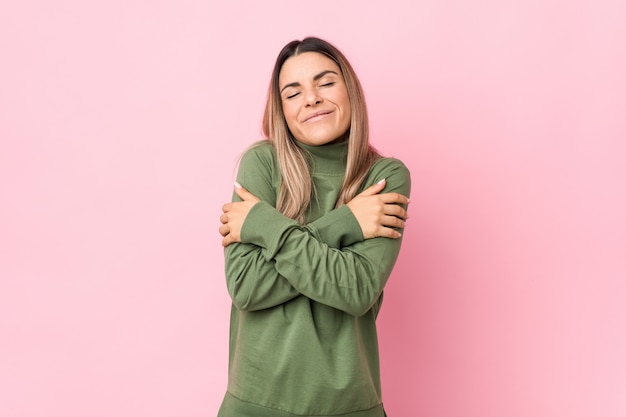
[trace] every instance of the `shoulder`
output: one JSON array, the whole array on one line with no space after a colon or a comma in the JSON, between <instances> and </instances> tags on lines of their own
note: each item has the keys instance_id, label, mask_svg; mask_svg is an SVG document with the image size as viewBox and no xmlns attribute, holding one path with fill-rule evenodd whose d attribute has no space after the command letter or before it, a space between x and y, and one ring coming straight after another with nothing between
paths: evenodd
<instances>
[{"instance_id":1,"label":"shoulder","mask_svg":"<svg viewBox=\"0 0 626 417\"><path fill-rule=\"evenodd\" d=\"M381 176L378 181L388 176L392 176L405 179L410 181L410 172L406 165L400 159L389 157L382 157L373 164L368 175L368 179L375 180L374 176Z\"/></svg>"},{"instance_id":2,"label":"shoulder","mask_svg":"<svg viewBox=\"0 0 626 417\"><path fill-rule=\"evenodd\" d=\"M243 153L241 157L242 162L247 161L261 160L272 161L276 159L276 154L274 146L267 140L261 140L254 143L246 149Z\"/></svg>"},{"instance_id":3,"label":"shoulder","mask_svg":"<svg viewBox=\"0 0 626 417\"><path fill-rule=\"evenodd\" d=\"M373 164L365 180L362 188L364 189L374 184L383 179L387 181L387 186L384 191L396 191L408 196L411 186L411 176L408 167L399 159L391 157L382 157Z\"/></svg>"},{"instance_id":4,"label":"shoulder","mask_svg":"<svg viewBox=\"0 0 626 417\"><path fill-rule=\"evenodd\" d=\"M253 144L243 152L240 158L239 165L240 170L249 170L253 171L259 169L272 171L277 165L277 159L274 146L267 140L261 140Z\"/></svg>"},{"instance_id":5,"label":"shoulder","mask_svg":"<svg viewBox=\"0 0 626 417\"><path fill-rule=\"evenodd\" d=\"M409 171L405 164L400 160L396 158L390 157L382 157L375 162L371 168L370 172L375 171L381 171L401 172L406 175L410 175Z\"/></svg>"},{"instance_id":6,"label":"shoulder","mask_svg":"<svg viewBox=\"0 0 626 417\"><path fill-rule=\"evenodd\" d=\"M264 140L255 143L245 150L240 159L237 177L237 181L250 192L262 200L274 205L276 200L276 191L280 182L280 173L273 145L268 140Z\"/></svg>"}]
</instances>

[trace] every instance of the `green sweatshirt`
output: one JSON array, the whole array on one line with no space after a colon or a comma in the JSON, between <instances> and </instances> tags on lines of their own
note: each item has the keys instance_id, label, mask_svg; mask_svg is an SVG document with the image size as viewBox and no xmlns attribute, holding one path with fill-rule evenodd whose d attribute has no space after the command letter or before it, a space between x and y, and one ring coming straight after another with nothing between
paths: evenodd
<instances>
[{"instance_id":1,"label":"green sweatshirt","mask_svg":"<svg viewBox=\"0 0 626 417\"><path fill-rule=\"evenodd\" d=\"M249 211L241 231L241 243L231 244L225 250L227 288L232 299L228 388L218 417L284 417L307 416L384 417L381 395L378 346L375 320L382 302L383 289L399 253L401 239L376 238L364 240L359 224L348 207L334 208L345 173L347 142L316 146L299 145L310 153L311 171L315 189L314 198L307 212L307 224L303 225L282 215L275 207L281 179L279 167L273 146L266 140L247 151L241 160L237 181L261 200ZM385 178L387 182L384 192L395 191L408 196L410 191L410 173L400 160L382 157L371 169L362 186L362 190Z\"/></svg>"}]
</instances>

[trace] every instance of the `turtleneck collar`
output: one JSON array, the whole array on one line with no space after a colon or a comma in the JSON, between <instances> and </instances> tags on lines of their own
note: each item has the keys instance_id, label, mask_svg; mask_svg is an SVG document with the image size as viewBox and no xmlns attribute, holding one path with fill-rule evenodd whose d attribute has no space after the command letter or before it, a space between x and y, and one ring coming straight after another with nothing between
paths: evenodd
<instances>
[{"instance_id":1,"label":"turtleneck collar","mask_svg":"<svg viewBox=\"0 0 626 417\"><path fill-rule=\"evenodd\" d=\"M339 142L334 142L319 146L308 145L295 140L297 146L307 151L310 156L311 170L311 174L330 174L341 175L345 174L348 150L348 140L344 140Z\"/></svg>"}]
</instances>

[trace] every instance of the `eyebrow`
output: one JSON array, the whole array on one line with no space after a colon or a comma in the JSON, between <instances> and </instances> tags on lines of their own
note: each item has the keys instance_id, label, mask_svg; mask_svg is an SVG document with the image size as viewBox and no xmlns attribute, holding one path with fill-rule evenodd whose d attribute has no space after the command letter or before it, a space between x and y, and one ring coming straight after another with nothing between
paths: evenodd
<instances>
[{"instance_id":1,"label":"eyebrow","mask_svg":"<svg viewBox=\"0 0 626 417\"><path fill-rule=\"evenodd\" d=\"M337 75L338 75L338 73L334 71L330 70L326 70L319 73L313 77L313 80L316 81L320 79L326 75L330 73ZM281 94L286 88L293 87L297 87L301 85L299 82L294 82L292 83L287 84L280 90Z\"/></svg>"}]
</instances>

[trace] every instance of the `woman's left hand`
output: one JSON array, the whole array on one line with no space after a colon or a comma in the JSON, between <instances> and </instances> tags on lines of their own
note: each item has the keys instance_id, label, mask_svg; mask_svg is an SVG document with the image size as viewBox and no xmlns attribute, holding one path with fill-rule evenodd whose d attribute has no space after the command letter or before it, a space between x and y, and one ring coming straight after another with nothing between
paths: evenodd
<instances>
[{"instance_id":1,"label":"woman's left hand","mask_svg":"<svg viewBox=\"0 0 626 417\"><path fill-rule=\"evenodd\" d=\"M235 183L235 193L244 201L227 203L222 207L223 213L220 217L221 225L218 232L223 236L222 245L225 247L236 242L241 242L241 229L247 215L253 206L260 200L255 196L237 183Z\"/></svg>"}]
</instances>

